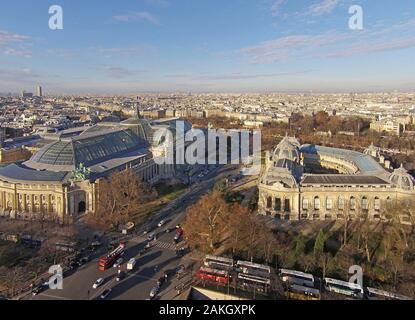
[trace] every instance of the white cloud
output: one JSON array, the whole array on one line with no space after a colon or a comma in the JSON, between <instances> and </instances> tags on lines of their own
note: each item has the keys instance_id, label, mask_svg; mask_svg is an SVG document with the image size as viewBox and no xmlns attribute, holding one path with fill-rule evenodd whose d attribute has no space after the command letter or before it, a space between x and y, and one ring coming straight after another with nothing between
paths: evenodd
<instances>
[{"instance_id":1,"label":"white cloud","mask_svg":"<svg viewBox=\"0 0 415 320\"><path fill-rule=\"evenodd\" d=\"M309 14L314 16L318 16L331 13L338 5L340 2L340 0L324 0L320 2L312 5L308 8L308 12Z\"/></svg>"},{"instance_id":2,"label":"white cloud","mask_svg":"<svg viewBox=\"0 0 415 320\"><path fill-rule=\"evenodd\" d=\"M102 48L91 48L95 51L101 56L105 58L111 58L109 59L118 58L133 58L153 56L157 55L157 48L151 45L144 44L131 47L124 47Z\"/></svg>"},{"instance_id":3,"label":"white cloud","mask_svg":"<svg viewBox=\"0 0 415 320\"><path fill-rule=\"evenodd\" d=\"M11 56L15 56L29 58L32 56L32 53L27 42L31 39L29 36L11 33L7 31L0 30L0 54Z\"/></svg>"},{"instance_id":4,"label":"white cloud","mask_svg":"<svg viewBox=\"0 0 415 320\"><path fill-rule=\"evenodd\" d=\"M282 5L287 1L285 0L275 0L271 8L272 16L276 16L280 13L280 9Z\"/></svg>"},{"instance_id":5,"label":"white cloud","mask_svg":"<svg viewBox=\"0 0 415 320\"><path fill-rule=\"evenodd\" d=\"M292 35L278 38L274 40L265 41L258 44L240 49L238 52L249 59L253 63L267 64L272 63L278 63L294 59L303 58L339 58L362 54L376 53L385 51L400 50L415 47L415 20L411 19L386 25L382 28L375 28L369 29L359 32L348 32L330 31L312 35L306 34Z\"/></svg>"},{"instance_id":6,"label":"white cloud","mask_svg":"<svg viewBox=\"0 0 415 320\"><path fill-rule=\"evenodd\" d=\"M331 54L327 55L327 57L332 58L338 58L352 56L358 54L363 54L381 52L398 50L412 48L410 47L415 47L415 37L410 38L398 39L389 41L379 42L375 41L371 42L363 42L350 46L345 47Z\"/></svg>"},{"instance_id":7,"label":"white cloud","mask_svg":"<svg viewBox=\"0 0 415 320\"><path fill-rule=\"evenodd\" d=\"M154 25L160 25L159 21L155 16L148 12L144 11L139 11L141 12L131 12L127 14L114 16L113 19L120 22L127 22L142 21L150 23Z\"/></svg>"},{"instance_id":8,"label":"white cloud","mask_svg":"<svg viewBox=\"0 0 415 320\"><path fill-rule=\"evenodd\" d=\"M127 69L122 67L109 66L105 66L103 69L108 77L113 78L121 79L131 77L140 74L140 71L132 70Z\"/></svg>"},{"instance_id":9,"label":"white cloud","mask_svg":"<svg viewBox=\"0 0 415 320\"><path fill-rule=\"evenodd\" d=\"M299 55L303 55L307 52L311 52L314 50L337 43L342 40L346 39L348 35L344 33L340 33L335 31L329 31L324 33L315 35L297 35L282 37L275 40L266 41L254 46L243 48L239 52L248 57L254 63L270 63L281 62L295 57Z\"/></svg>"},{"instance_id":10,"label":"white cloud","mask_svg":"<svg viewBox=\"0 0 415 320\"><path fill-rule=\"evenodd\" d=\"M166 0L146 0L146 3L152 6L157 7L164 8L170 6L170 2Z\"/></svg>"},{"instance_id":11,"label":"white cloud","mask_svg":"<svg viewBox=\"0 0 415 320\"><path fill-rule=\"evenodd\" d=\"M299 71L286 72L272 73L265 73L253 74L235 73L219 75L208 75L195 77L192 79L197 80L203 80L201 81L212 80L216 81L225 80L244 80L264 78L272 78L290 76L295 75L299 75L308 73L312 70L303 70Z\"/></svg>"}]
</instances>

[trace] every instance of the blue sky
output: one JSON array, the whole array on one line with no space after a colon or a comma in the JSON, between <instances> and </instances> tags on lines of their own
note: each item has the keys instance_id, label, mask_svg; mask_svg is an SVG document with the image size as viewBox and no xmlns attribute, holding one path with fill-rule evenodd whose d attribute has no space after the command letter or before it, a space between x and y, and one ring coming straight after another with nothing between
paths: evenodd
<instances>
[{"instance_id":1,"label":"blue sky","mask_svg":"<svg viewBox=\"0 0 415 320\"><path fill-rule=\"evenodd\" d=\"M31 91L38 84L42 84L46 93L86 93L113 94L151 91L176 92L285 92L310 91L339 92L362 91L415 91L415 4L413 0L160 0L120 0L116 1L80 0L3 0L0 5L0 92L17 92L23 89ZM348 29L349 7L355 4L363 7L364 30L357 31ZM51 5L59 5L63 8L64 29L52 31L48 27L49 15L48 10Z\"/></svg>"}]
</instances>

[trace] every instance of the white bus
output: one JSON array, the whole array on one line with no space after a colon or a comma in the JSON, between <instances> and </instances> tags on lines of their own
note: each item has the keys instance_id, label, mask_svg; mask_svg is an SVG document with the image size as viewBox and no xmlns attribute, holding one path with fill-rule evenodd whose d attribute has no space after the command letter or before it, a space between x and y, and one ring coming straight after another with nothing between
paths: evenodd
<instances>
[{"instance_id":1,"label":"white bus","mask_svg":"<svg viewBox=\"0 0 415 320\"><path fill-rule=\"evenodd\" d=\"M210 268L229 271L229 270L233 269L234 263L232 259L220 257L209 255L207 255L204 260L204 266Z\"/></svg>"},{"instance_id":2,"label":"white bus","mask_svg":"<svg viewBox=\"0 0 415 320\"><path fill-rule=\"evenodd\" d=\"M268 278L271 276L271 268L268 266L253 263L245 261L237 261L236 267L236 271L239 273L247 274L261 277Z\"/></svg>"},{"instance_id":3,"label":"white bus","mask_svg":"<svg viewBox=\"0 0 415 320\"><path fill-rule=\"evenodd\" d=\"M245 289L248 289L253 288L258 291L261 292L268 292L269 289L271 285L271 281L270 278L264 278L259 276L255 276L247 274L239 273L237 279L239 286Z\"/></svg>"},{"instance_id":4,"label":"white bus","mask_svg":"<svg viewBox=\"0 0 415 320\"><path fill-rule=\"evenodd\" d=\"M325 278L324 280L325 290L329 292L332 292L352 297L359 298L363 298L364 291L362 287L358 284L348 282L330 278Z\"/></svg>"},{"instance_id":5,"label":"white bus","mask_svg":"<svg viewBox=\"0 0 415 320\"><path fill-rule=\"evenodd\" d=\"M366 294L368 299L371 300L414 300L410 298L402 295L393 293L378 289L374 288L367 287L366 290Z\"/></svg>"},{"instance_id":6,"label":"white bus","mask_svg":"<svg viewBox=\"0 0 415 320\"><path fill-rule=\"evenodd\" d=\"M315 280L313 275L299 271L284 269L280 269L279 271L279 275L283 282L292 285L306 286L312 288L316 287L315 286Z\"/></svg>"}]
</instances>

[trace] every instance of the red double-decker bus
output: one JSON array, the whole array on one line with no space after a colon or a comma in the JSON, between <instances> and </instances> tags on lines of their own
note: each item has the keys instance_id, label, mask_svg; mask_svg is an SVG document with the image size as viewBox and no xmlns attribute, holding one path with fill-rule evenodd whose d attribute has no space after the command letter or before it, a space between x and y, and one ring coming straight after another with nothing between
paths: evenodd
<instances>
[{"instance_id":1,"label":"red double-decker bus","mask_svg":"<svg viewBox=\"0 0 415 320\"><path fill-rule=\"evenodd\" d=\"M99 269L100 271L104 271L107 269L112 267L115 262L124 252L125 247L125 243L120 243L120 245L115 249L107 255L100 258L99 261Z\"/></svg>"},{"instance_id":2,"label":"red double-decker bus","mask_svg":"<svg viewBox=\"0 0 415 320\"><path fill-rule=\"evenodd\" d=\"M219 270L207 267L201 267L196 274L196 278L207 281L210 281L227 285L228 284L230 283L230 276L228 271L223 270Z\"/></svg>"}]
</instances>

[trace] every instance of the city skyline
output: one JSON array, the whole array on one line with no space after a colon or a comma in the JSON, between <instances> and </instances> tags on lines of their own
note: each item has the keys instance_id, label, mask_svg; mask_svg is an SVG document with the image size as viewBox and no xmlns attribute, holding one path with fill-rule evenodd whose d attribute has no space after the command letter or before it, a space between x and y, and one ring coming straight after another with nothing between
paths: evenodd
<instances>
[{"instance_id":1,"label":"city skyline","mask_svg":"<svg viewBox=\"0 0 415 320\"><path fill-rule=\"evenodd\" d=\"M199 1L149 0L121 1L116 4L93 1L86 3L63 1L55 3L63 8L64 30L50 30L48 26L50 2L41 0L35 4L22 2L3 4L0 18L0 92L33 91L40 83L45 89L44 94L127 94L139 92L340 92L415 91L415 68L411 59L415 52L415 12L411 1L401 0L396 3L383 1L381 6L370 1L326 0L292 1L288 0L234 1ZM351 16L348 12L350 5L359 5L363 7L364 31L349 30L348 23Z\"/></svg>"}]
</instances>

